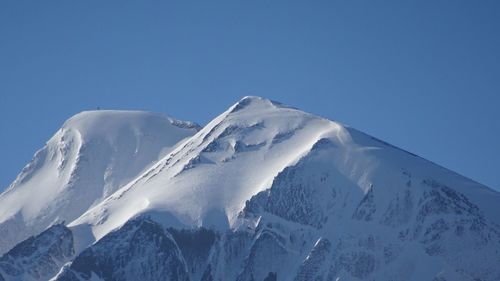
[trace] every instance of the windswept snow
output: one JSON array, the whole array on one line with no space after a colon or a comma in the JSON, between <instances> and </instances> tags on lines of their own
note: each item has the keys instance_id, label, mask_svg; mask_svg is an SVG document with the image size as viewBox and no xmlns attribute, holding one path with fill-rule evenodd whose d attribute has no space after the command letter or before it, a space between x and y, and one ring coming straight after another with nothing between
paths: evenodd
<instances>
[{"instance_id":1,"label":"windswept snow","mask_svg":"<svg viewBox=\"0 0 500 281\"><path fill-rule=\"evenodd\" d=\"M197 132L198 128L195 124L177 120L157 114L135 111L110 111L104 110L82 112L69 119L34 157L31 163L27 165L12 184L0 197L0 253L3 253L18 242L31 235L38 233L52 224L64 221L68 223L127 183L170 151L179 142Z\"/></svg>"}]
</instances>

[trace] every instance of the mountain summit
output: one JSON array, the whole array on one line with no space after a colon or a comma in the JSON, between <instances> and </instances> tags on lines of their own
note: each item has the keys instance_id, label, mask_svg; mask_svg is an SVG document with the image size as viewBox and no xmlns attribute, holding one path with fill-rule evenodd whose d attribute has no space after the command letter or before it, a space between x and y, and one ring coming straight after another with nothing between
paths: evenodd
<instances>
[{"instance_id":1,"label":"mountain summit","mask_svg":"<svg viewBox=\"0 0 500 281\"><path fill-rule=\"evenodd\" d=\"M136 111L103 111L86 111L71 117L55 134L41 150L37 151L33 159L21 172L16 179L0 197L0 253L3 253L18 242L40 232L52 224L64 222L68 223L77 218L90 207L112 194L120 187L127 183L166 154L181 140L191 136L200 129L196 124L177 120L156 114Z\"/></svg>"},{"instance_id":2,"label":"mountain summit","mask_svg":"<svg viewBox=\"0 0 500 281\"><path fill-rule=\"evenodd\" d=\"M500 244L499 193L433 163L349 127L264 98L245 97L203 127L149 113L110 111L81 113L70 119L34 158L0 199L0 249L6 252L0 265L0 280L226 280L500 280ZM39 264L48 261L51 265L41 274ZM50 242L51 248L29 245L42 245L41 240Z\"/></svg>"}]
</instances>

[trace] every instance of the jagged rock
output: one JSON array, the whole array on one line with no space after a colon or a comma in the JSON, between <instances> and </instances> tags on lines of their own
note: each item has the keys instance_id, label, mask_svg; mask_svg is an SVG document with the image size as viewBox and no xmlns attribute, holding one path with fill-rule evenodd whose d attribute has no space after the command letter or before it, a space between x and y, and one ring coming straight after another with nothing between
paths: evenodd
<instances>
[{"instance_id":1,"label":"jagged rock","mask_svg":"<svg viewBox=\"0 0 500 281\"><path fill-rule=\"evenodd\" d=\"M31 237L17 245L0 258L0 280L46 280L54 276L59 270L62 265L71 259L74 253L73 242L73 236L70 230L62 224L58 224L49 228L38 235Z\"/></svg>"}]
</instances>

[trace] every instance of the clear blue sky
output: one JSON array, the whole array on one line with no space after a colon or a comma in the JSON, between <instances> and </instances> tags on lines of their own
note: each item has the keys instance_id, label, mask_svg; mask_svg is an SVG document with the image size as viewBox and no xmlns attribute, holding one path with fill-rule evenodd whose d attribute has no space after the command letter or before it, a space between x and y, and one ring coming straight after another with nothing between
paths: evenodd
<instances>
[{"instance_id":1,"label":"clear blue sky","mask_svg":"<svg viewBox=\"0 0 500 281\"><path fill-rule=\"evenodd\" d=\"M36 1L6 0L0 3L0 190L8 185L32 156L70 116L81 111L100 107L106 109L139 109L163 113L204 124L246 94L264 96L349 125L410 151L496 189L500 187L500 1L429 0L425 1L260 1Z\"/></svg>"}]
</instances>

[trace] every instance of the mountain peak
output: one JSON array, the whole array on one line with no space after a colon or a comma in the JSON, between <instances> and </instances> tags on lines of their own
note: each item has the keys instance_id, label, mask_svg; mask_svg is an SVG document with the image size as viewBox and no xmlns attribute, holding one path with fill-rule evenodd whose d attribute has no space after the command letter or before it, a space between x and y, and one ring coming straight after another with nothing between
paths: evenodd
<instances>
[{"instance_id":1,"label":"mountain peak","mask_svg":"<svg viewBox=\"0 0 500 281\"><path fill-rule=\"evenodd\" d=\"M39 150L6 191L0 195L0 221L5 227L0 228L0 253L6 252L5 246L19 241L44 229L55 222L72 221L93 204L97 203L134 178L172 150L180 141L193 135L199 130L199 126L190 122L180 121L160 114L138 111L100 110L81 112L68 119L43 148ZM22 232L24 236L17 235L14 230ZM29 195L38 194L34 198Z\"/></svg>"},{"instance_id":2,"label":"mountain peak","mask_svg":"<svg viewBox=\"0 0 500 281\"><path fill-rule=\"evenodd\" d=\"M288 107L278 102L265 98L257 96L245 96L235 104L231 107L229 111L232 113L237 112L243 110L257 110L272 109L284 107Z\"/></svg>"}]
</instances>

